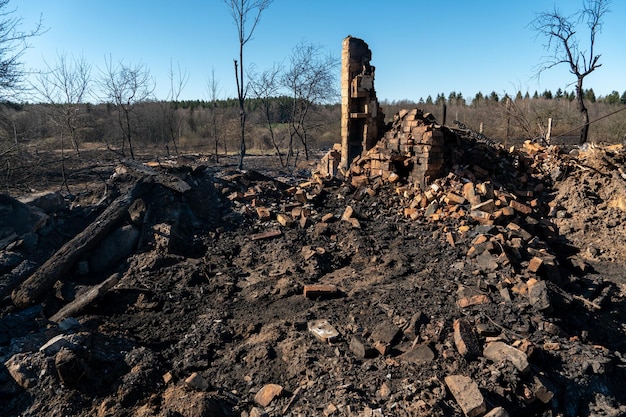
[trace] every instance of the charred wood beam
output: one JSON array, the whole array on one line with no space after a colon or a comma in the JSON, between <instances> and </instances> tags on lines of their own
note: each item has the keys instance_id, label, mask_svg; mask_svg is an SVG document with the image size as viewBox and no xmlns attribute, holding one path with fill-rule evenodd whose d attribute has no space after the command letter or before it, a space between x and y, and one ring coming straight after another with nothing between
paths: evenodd
<instances>
[{"instance_id":1,"label":"charred wood beam","mask_svg":"<svg viewBox=\"0 0 626 417\"><path fill-rule=\"evenodd\" d=\"M100 242L109 232L126 214L133 201L144 192L144 180L139 180L128 192L115 200L85 229L64 245L43 264L12 293L12 300L17 307L24 308L37 302L45 292L52 288L55 282L70 270L83 254Z\"/></svg>"}]
</instances>

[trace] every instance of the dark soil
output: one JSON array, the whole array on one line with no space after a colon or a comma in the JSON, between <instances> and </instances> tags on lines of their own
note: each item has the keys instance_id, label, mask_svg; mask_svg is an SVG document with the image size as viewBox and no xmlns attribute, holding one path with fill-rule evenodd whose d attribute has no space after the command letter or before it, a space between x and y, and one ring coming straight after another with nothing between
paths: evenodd
<instances>
[{"instance_id":1,"label":"dark soil","mask_svg":"<svg viewBox=\"0 0 626 417\"><path fill-rule=\"evenodd\" d=\"M488 412L502 407L510 416L617 416L626 414L626 351L625 210L622 148L583 149L574 156L554 148L518 151L525 163L478 143L472 152L483 152L487 161L498 158L499 168L488 167L491 180L526 175L540 203L529 216L517 214L493 225L480 224L469 216L469 208L446 208L437 217L403 215L413 199L401 183L371 182L368 193L340 180L317 181L310 178L311 166L284 172L270 165L273 157L249 157L246 172L235 172L232 159L216 163L196 155L153 169L184 181L192 187L184 194L149 180L124 223L141 232L132 252L100 271L81 272L78 263L40 300L24 310L16 307L5 290L0 308L0 415L93 416L367 416L462 415L464 410L445 382L446 375L465 375L477 384ZM85 164L80 186L58 187L66 205L49 210L44 224L9 239L10 232L0 236L4 285L17 275L18 264L32 271L64 243L91 223L108 203L136 183L138 174L117 168L112 160ZM69 319L54 322L50 319L59 309L116 271L121 281L100 299ZM489 360L482 351L492 341L501 341L523 353L531 366L522 372L511 360ZM478 348L466 355L454 341L454 321L468 322ZM309 329L316 320L326 320L340 335L322 341ZM267 384L280 384L283 392L264 406L255 395ZM452 168L449 175L438 182L443 194L468 180ZM531 281L546 283L548 305L529 296ZM499 242L478 255L468 254L480 235ZM276 214L292 214L295 206L306 212L289 227L278 224ZM322 292L319 297L304 297L305 286L324 283L337 291ZM554 261L532 273L529 261L538 256ZM84 254L82 262L108 255L97 248ZM349 205L360 227L341 219ZM508 224L520 224L532 237L514 234ZM464 307L462 301L481 295L485 301ZM258 207L270 208L270 219L259 218ZM260 238L261 233L280 229L280 236ZM306 192L306 203L298 205L297 189ZM43 347L50 339L60 335L57 344ZM514 251L515 239L522 240L522 250ZM502 182L502 191L515 193ZM3 223L3 234L12 222Z\"/></svg>"}]
</instances>

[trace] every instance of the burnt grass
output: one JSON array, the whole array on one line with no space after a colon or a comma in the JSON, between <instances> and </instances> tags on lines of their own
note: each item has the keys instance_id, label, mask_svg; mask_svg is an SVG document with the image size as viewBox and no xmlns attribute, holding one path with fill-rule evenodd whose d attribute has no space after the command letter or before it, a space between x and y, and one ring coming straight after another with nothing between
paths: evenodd
<instances>
[{"instance_id":1,"label":"burnt grass","mask_svg":"<svg viewBox=\"0 0 626 417\"><path fill-rule=\"evenodd\" d=\"M0 363L18 362L29 381L19 385L5 365L0 366L0 415L167 416L335 415L340 416L463 415L463 411L443 380L450 375L467 375L478 385L488 411L502 406L510 416L623 415L626 411L626 392L623 388L626 349L623 252L606 261L601 255L580 259L588 247L543 227L550 201L581 204L576 187L606 178L588 172L568 174L554 181L542 169L522 171L504 156L480 146L490 161L502 161L500 168L486 167L496 181L503 166L510 177L526 174L545 187L532 220L518 214L508 219L531 230L533 245L553 255L557 266L536 275L547 284L549 307L535 305L517 284L536 277L528 272L528 252L517 262L491 262L508 251L506 244L482 256L467 256L477 236L507 233L502 223L487 228L465 215L410 219L402 214L409 201L392 183L375 182L369 194L341 180L311 181L308 169L286 172L267 165L268 158L249 158L249 171L237 172L229 159L217 164L206 158L193 157L173 166L165 164L154 169L187 182L192 189L182 194L156 182L147 181L134 211L117 226L132 225L141 233L132 252L102 271L81 274L76 266L30 308L18 309L6 293L0 304ZM71 196L62 190L68 204L49 212L45 226L37 231L37 243L13 242L1 250L39 265L99 215L105 204L96 205L104 194L109 202L135 184L139 176L132 172L113 175L116 165L108 161ZM469 322L481 349L491 340L500 340L525 352L531 369L522 373L510 361L492 361L481 355L462 355L454 343L453 323L460 318ZM64 322L56 323L49 319L62 307L116 271L121 281L101 298ZM289 213L297 204L293 190L306 182L308 221L285 227L276 222L275 213ZM309 329L310 322L325 319L340 335L328 342L316 338ZM255 402L255 394L266 384L280 384L284 392L264 407ZM337 291L314 298L303 296L305 285L332 285ZM383 355L375 349L374 335L389 328L394 334ZM68 343L54 353L39 349L57 334ZM459 299L486 294L488 302L460 308ZM359 227L341 219L347 205L353 208ZM274 214L270 220L259 219L256 207L269 207ZM281 230L279 237L257 238L268 230ZM362 341L367 351L363 356L354 348L354 340ZM448 188L457 179L452 174L441 183ZM418 348L427 354L417 357L406 354ZM188 381L194 373L200 377L200 385ZM104 255L95 248L84 257ZM333 218L322 223L325 214L333 214Z\"/></svg>"}]
</instances>

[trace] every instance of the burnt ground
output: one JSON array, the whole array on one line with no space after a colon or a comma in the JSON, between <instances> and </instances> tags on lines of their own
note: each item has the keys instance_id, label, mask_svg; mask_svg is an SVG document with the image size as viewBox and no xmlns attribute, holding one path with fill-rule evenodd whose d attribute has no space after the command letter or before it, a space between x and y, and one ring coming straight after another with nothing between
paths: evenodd
<instances>
[{"instance_id":1,"label":"burnt ground","mask_svg":"<svg viewBox=\"0 0 626 417\"><path fill-rule=\"evenodd\" d=\"M375 179L364 186L338 180L316 180L307 168L289 174L267 166L267 158L249 158L246 173L196 155L151 167L148 174L116 162L89 165L100 173L93 177L85 167L84 186L60 191L61 199L18 205L4 196L0 203L3 213L0 253L0 394L0 415L93 416L341 416L476 415L547 416L624 415L626 411L625 371L626 359L625 213L624 152L621 147L587 147L567 153L558 147L529 146L511 153L472 142L463 148L467 164L456 165L431 188L434 204L406 184ZM94 222L102 211L139 182L143 181L129 210L104 240L80 255L42 295L25 306L15 302L10 293L74 236ZM451 203L449 192L460 194L465 183L493 184L501 201L516 200L525 206L480 222L467 202ZM60 310L112 275L115 285L90 304L66 317L57 318ZM176 189L176 181L184 181L189 190ZM467 376L465 385L448 377ZM494 354L488 346L506 346Z\"/></svg>"}]
</instances>

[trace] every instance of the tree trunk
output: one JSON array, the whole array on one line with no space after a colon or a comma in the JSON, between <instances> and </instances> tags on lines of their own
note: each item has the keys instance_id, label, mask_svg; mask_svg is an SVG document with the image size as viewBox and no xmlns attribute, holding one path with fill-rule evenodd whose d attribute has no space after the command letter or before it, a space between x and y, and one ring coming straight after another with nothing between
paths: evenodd
<instances>
[{"instance_id":1,"label":"tree trunk","mask_svg":"<svg viewBox=\"0 0 626 417\"><path fill-rule=\"evenodd\" d=\"M589 124L589 117L588 110L584 104L583 89L583 77L579 75L576 87L577 103L577 108L580 112L582 117L583 125L580 134L580 144L586 143L588 138Z\"/></svg>"}]
</instances>

